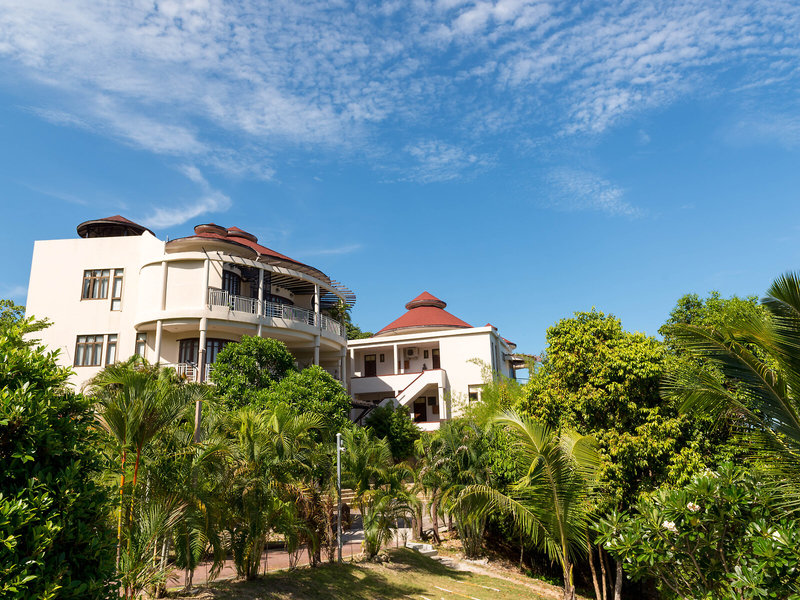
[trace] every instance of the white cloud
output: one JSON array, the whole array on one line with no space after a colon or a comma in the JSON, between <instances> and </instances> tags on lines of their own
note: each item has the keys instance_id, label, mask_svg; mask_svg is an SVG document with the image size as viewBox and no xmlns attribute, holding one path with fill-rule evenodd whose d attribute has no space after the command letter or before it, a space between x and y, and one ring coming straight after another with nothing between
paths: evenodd
<instances>
[{"instance_id":1,"label":"white cloud","mask_svg":"<svg viewBox=\"0 0 800 600\"><path fill-rule=\"evenodd\" d=\"M198 185L202 192L198 198L189 203L183 203L177 206L161 206L156 208L143 220L146 226L154 228L164 228L182 224L200 215L211 212L222 212L228 210L232 204L229 197L221 192L212 188L197 167L193 165L183 165L179 170L189 179Z\"/></svg>"},{"instance_id":2,"label":"white cloud","mask_svg":"<svg viewBox=\"0 0 800 600\"><path fill-rule=\"evenodd\" d=\"M550 187L549 199L545 203L557 209L567 211L582 211L587 210L601 212L614 216L641 217L642 211L624 200L625 191L605 179L585 170L571 168L558 168L550 171L546 179Z\"/></svg>"},{"instance_id":3,"label":"white cloud","mask_svg":"<svg viewBox=\"0 0 800 600\"><path fill-rule=\"evenodd\" d=\"M756 117L745 117L735 123L727 130L722 133L723 137L727 142L736 145L765 144L769 145L776 144L788 149L794 149L800 147L800 115L763 113Z\"/></svg>"},{"instance_id":4,"label":"white cloud","mask_svg":"<svg viewBox=\"0 0 800 600\"><path fill-rule=\"evenodd\" d=\"M0 293L0 298L10 299L16 301L20 301L24 302L27 296L27 286L17 285L13 285L4 287Z\"/></svg>"},{"instance_id":5,"label":"white cloud","mask_svg":"<svg viewBox=\"0 0 800 600\"><path fill-rule=\"evenodd\" d=\"M10 80L17 77L54 92L36 114L57 124L91 129L142 149L242 176L271 178L284 149L298 148L371 155L366 146L380 147L387 162L406 144L394 142L397 132L435 130L451 147L474 147L476 139L502 134L510 143L530 137L533 126L554 134L578 136L599 134L636 114L700 92L767 93L775 88L794 91L800 78L800 4L792 0L751 3L672 0L653 4L626 0L577 4L568 0L421 0L376 6L362 2L218 0L103 2L96 0L31 0L0 4L0 69ZM434 166L429 175L420 167L419 180L448 180L459 170ZM446 148L429 153L446 159Z\"/></svg>"},{"instance_id":6,"label":"white cloud","mask_svg":"<svg viewBox=\"0 0 800 600\"><path fill-rule=\"evenodd\" d=\"M492 162L488 156L477 154L439 140L422 140L404 147L405 152L413 159L414 163L407 171L403 179L422 183L441 182L448 181L472 175L477 171L482 170Z\"/></svg>"},{"instance_id":7,"label":"white cloud","mask_svg":"<svg viewBox=\"0 0 800 600\"><path fill-rule=\"evenodd\" d=\"M350 254L359 250L363 247L361 243L350 243L339 246L315 250L307 250L296 254L299 256L305 256L309 257L316 256L322 256L341 255Z\"/></svg>"}]
</instances>

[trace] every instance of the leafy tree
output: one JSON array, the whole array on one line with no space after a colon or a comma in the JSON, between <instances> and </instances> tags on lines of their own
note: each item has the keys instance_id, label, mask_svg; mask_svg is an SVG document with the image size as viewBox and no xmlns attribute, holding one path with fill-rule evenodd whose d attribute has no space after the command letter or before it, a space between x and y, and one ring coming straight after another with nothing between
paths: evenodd
<instances>
[{"instance_id":1,"label":"leafy tree","mask_svg":"<svg viewBox=\"0 0 800 600\"><path fill-rule=\"evenodd\" d=\"M102 465L90 404L83 396L74 394L65 387L70 372L57 366L57 353L47 353L23 340L23 335L30 331L30 322L24 321L0 327L0 505L0 597L12 599L85 599L114 598L118 595L111 585L114 574L113 534L104 517L111 507L108 493L95 482Z\"/></svg>"},{"instance_id":2,"label":"leafy tree","mask_svg":"<svg viewBox=\"0 0 800 600\"><path fill-rule=\"evenodd\" d=\"M512 486L509 494L505 494L488 485L472 485L465 488L458 499L459 506L478 518L487 512L502 512L508 514L532 542L543 549L550 558L561 565L564 585L563 596L565 600L574 600L573 566L576 558L586 550L590 500L599 463L595 439L564 429L558 431L545 424L524 418L511 411L497 418L497 422L507 428L514 437L525 474Z\"/></svg>"},{"instance_id":3,"label":"leafy tree","mask_svg":"<svg viewBox=\"0 0 800 600\"><path fill-rule=\"evenodd\" d=\"M387 438L395 462L399 462L413 456L415 442L420 436L421 432L418 426L412 420L407 408L401 406L395 407L391 402L373 409L366 419L365 424L372 429L377 438Z\"/></svg>"},{"instance_id":4,"label":"leafy tree","mask_svg":"<svg viewBox=\"0 0 800 600\"><path fill-rule=\"evenodd\" d=\"M800 275L792 273L780 277L774 281L762 303L769 317L751 313L740 313L720 324L685 324L672 326L672 333L677 345L696 358L697 362L672 371L665 385L665 393L683 403L683 408L695 414L711 414L731 422L739 431L738 439L772 470L783 483L784 498L788 506L794 510L800 509L800 395L800 352Z\"/></svg>"},{"instance_id":5,"label":"leafy tree","mask_svg":"<svg viewBox=\"0 0 800 600\"><path fill-rule=\"evenodd\" d=\"M39 331L48 327L51 323L48 319L38 320L31 318L25 319L25 307L20 305L15 304L12 300L6 299L0 299L0 331L7 330L15 326L20 327L25 334Z\"/></svg>"},{"instance_id":6,"label":"leafy tree","mask_svg":"<svg viewBox=\"0 0 800 600\"><path fill-rule=\"evenodd\" d=\"M661 489L651 498L641 499L633 513L613 513L599 522L600 541L621 564L632 579L653 578L664 598L729 598L742 600L760 598L800 598L800 525L777 508L778 499L772 486L767 485L755 474L726 463L719 470L694 477L690 483L678 489Z\"/></svg>"},{"instance_id":7,"label":"leafy tree","mask_svg":"<svg viewBox=\"0 0 800 600\"><path fill-rule=\"evenodd\" d=\"M353 308L340 299L337 304L327 310L332 317L344 323L346 331L346 335L348 340L369 338L373 336L373 332L364 331L357 325L352 322L352 318L350 312Z\"/></svg>"},{"instance_id":8,"label":"leafy tree","mask_svg":"<svg viewBox=\"0 0 800 600\"><path fill-rule=\"evenodd\" d=\"M210 377L217 389L223 403L230 408L237 408L253 404L261 405L260 396L271 384L282 379L295 370L295 360L284 343L274 339L255 336L243 336L240 342L229 344L217 355Z\"/></svg>"},{"instance_id":9,"label":"leafy tree","mask_svg":"<svg viewBox=\"0 0 800 600\"><path fill-rule=\"evenodd\" d=\"M323 425L322 429L330 434L342 431L351 426L349 415L351 408L351 399L339 381L338 381L320 366L313 365L299 372L290 372L282 379L271 384L268 390L260 394L259 401L262 406L272 407L280 403L284 404L295 414L316 414L322 419Z\"/></svg>"}]
</instances>

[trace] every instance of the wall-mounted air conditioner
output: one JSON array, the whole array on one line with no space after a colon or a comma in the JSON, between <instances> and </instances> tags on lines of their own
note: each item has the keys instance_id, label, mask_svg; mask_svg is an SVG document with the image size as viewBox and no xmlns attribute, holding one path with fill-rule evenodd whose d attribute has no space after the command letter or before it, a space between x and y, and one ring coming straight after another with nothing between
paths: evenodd
<instances>
[{"instance_id":1,"label":"wall-mounted air conditioner","mask_svg":"<svg viewBox=\"0 0 800 600\"><path fill-rule=\"evenodd\" d=\"M404 349L404 357L407 359L418 358L419 354L419 349L416 347L410 347Z\"/></svg>"}]
</instances>

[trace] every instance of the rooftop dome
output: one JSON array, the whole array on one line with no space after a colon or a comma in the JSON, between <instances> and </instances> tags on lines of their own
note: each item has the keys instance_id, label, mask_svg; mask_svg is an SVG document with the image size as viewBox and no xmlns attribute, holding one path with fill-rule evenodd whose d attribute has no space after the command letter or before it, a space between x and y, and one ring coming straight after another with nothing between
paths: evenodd
<instances>
[{"instance_id":1,"label":"rooftop dome","mask_svg":"<svg viewBox=\"0 0 800 600\"><path fill-rule=\"evenodd\" d=\"M403 315L376 333L375 337L379 336L408 333L412 333L416 331L431 331L464 328L471 328L472 326L444 310L447 304L426 291L404 305L408 311Z\"/></svg>"},{"instance_id":2,"label":"rooftop dome","mask_svg":"<svg viewBox=\"0 0 800 600\"><path fill-rule=\"evenodd\" d=\"M119 215L86 221L78 225L77 230L78 235L83 238L108 237L137 236L141 235L146 231L152 234L152 231L143 226L129 220Z\"/></svg>"}]
</instances>

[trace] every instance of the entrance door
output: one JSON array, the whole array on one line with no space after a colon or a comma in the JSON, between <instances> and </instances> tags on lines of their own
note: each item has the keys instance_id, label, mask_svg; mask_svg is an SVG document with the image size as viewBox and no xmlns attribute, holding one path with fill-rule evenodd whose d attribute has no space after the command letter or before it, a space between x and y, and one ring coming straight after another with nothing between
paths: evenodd
<instances>
[{"instance_id":1,"label":"entrance door","mask_svg":"<svg viewBox=\"0 0 800 600\"><path fill-rule=\"evenodd\" d=\"M425 422L427 417L426 404L426 397L422 397L415 400L414 405L414 422Z\"/></svg>"},{"instance_id":2,"label":"entrance door","mask_svg":"<svg viewBox=\"0 0 800 600\"><path fill-rule=\"evenodd\" d=\"M440 363L440 355L439 350L438 348L434 348L431 355L432 357L432 368L435 369L439 369L441 368Z\"/></svg>"},{"instance_id":3,"label":"entrance door","mask_svg":"<svg viewBox=\"0 0 800 600\"><path fill-rule=\"evenodd\" d=\"M375 377L377 373L377 369L376 356L374 353L369 355L365 355L364 360L364 377Z\"/></svg>"}]
</instances>

